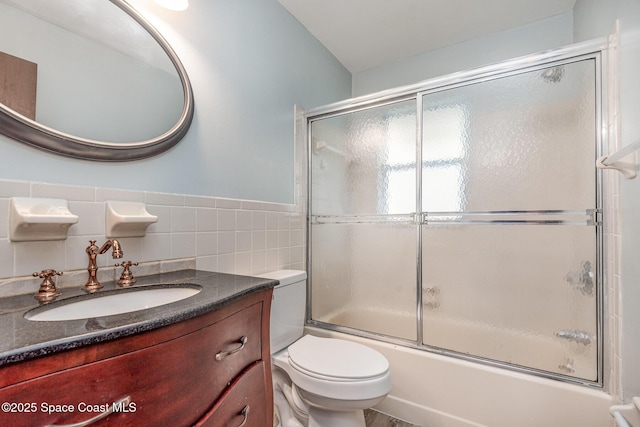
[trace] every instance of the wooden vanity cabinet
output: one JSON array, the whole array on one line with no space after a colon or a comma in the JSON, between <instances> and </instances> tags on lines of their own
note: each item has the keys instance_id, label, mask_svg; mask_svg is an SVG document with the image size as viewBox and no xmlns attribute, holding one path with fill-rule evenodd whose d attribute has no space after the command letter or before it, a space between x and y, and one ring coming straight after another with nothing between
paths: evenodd
<instances>
[{"instance_id":1,"label":"wooden vanity cabinet","mask_svg":"<svg viewBox=\"0 0 640 427\"><path fill-rule=\"evenodd\" d=\"M267 373L264 360L255 363L245 374L237 378L231 386L226 390L225 394L195 426L200 427L225 427L232 426L257 427L272 426L266 421L273 418L263 403L268 399L263 386Z\"/></svg>"},{"instance_id":2,"label":"wooden vanity cabinet","mask_svg":"<svg viewBox=\"0 0 640 427\"><path fill-rule=\"evenodd\" d=\"M0 412L0 426L27 426L66 425L85 421L109 411L113 412L94 422L90 426L240 426L272 426L273 406L269 346L269 319L271 289L248 295L213 312L152 331L0 368L0 401L13 403L15 412Z\"/></svg>"}]
</instances>

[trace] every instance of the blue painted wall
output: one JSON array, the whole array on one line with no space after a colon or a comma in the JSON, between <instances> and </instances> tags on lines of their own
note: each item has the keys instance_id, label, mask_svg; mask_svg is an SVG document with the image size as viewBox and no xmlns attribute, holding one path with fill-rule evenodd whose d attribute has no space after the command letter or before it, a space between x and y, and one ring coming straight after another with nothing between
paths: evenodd
<instances>
[{"instance_id":1,"label":"blue painted wall","mask_svg":"<svg viewBox=\"0 0 640 427\"><path fill-rule=\"evenodd\" d=\"M0 151L4 160L0 173L0 178L68 184L83 184L116 188L212 196L286 203L293 203L294 174L293 147L293 104L308 108L348 98L351 93L351 74L275 0L220 0L192 1L189 9L179 13L162 9L150 0L130 0L131 4L143 13L163 34L180 57L188 72L195 93L196 109L193 125L183 141L170 151L155 158L127 163L109 164L69 159L46 153L0 136Z\"/></svg>"}]
</instances>

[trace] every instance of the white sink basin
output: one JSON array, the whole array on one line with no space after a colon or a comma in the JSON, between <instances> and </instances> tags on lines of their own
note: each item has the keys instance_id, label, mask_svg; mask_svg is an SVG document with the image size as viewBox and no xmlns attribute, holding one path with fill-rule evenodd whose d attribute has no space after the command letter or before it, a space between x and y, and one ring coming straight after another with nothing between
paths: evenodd
<instances>
[{"instance_id":1,"label":"white sink basin","mask_svg":"<svg viewBox=\"0 0 640 427\"><path fill-rule=\"evenodd\" d=\"M97 296L64 305L53 305L47 310L34 309L26 313L25 318L32 321L62 321L92 318L127 313L155 307L186 299L200 292L202 288L188 287L172 287L168 288L151 288L108 294L101 296Z\"/></svg>"}]
</instances>

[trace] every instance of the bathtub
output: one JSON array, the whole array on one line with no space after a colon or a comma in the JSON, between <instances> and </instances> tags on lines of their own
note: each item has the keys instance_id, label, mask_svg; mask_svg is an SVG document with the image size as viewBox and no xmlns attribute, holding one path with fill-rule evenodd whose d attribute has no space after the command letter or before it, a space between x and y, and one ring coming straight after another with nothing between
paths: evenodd
<instances>
[{"instance_id":1,"label":"bathtub","mask_svg":"<svg viewBox=\"0 0 640 427\"><path fill-rule=\"evenodd\" d=\"M554 335L554 329L548 330L546 334L534 334L508 328L499 328L479 322L448 317L437 312L425 310L425 323L424 339L433 347L452 350L464 353L473 349L472 354L491 360L501 360L513 364L594 381L597 377L597 370L593 361L597 359L597 345L586 346L567 340L563 340ZM414 340L416 335L415 317L407 313L378 308L358 306L338 309L318 320L332 324L343 325L380 334ZM565 369L570 360L571 370ZM508 345L496 345L496 343L508 343Z\"/></svg>"},{"instance_id":2,"label":"bathtub","mask_svg":"<svg viewBox=\"0 0 640 427\"><path fill-rule=\"evenodd\" d=\"M380 352L389 360L391 368L392 390L385 400L375 407L378 410L424 427L463 427L476 426L499 427L610 427L614 425L608 409L612 402L611 396L598 389L558 381L464 360L312 326L306 326L305 332L313 335L346 339L364 344ZM370 322L379 317L366 316ZM383 326L391 323L381 322Z\"/></svg>"}]
</instances>

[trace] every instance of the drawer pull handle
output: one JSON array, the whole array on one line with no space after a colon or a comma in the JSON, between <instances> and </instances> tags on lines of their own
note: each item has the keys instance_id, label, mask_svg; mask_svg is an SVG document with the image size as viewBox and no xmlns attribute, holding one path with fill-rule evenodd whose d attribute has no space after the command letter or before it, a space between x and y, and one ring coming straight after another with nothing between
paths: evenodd
<instances>
[{"instance_id":1,"label":"drawer pull handle","mask_svg":"<svg viewBox=\"0 0 640 427\"><path fill-rule=\"evenodd\" d=\"M47 427L84 427L96 422L110 415L114 412L114 409L121 408L128 406L131 402L131 398L129 395L114 402L110 405L108 410L101 413L87 420L72 424L58 425L60 424L44 426Z\"/></svg>"},{"instance_id":2,"label":"drawer pull handle","mask_svg":"<svg viewBox=\"0 0 640 427\"><path fill-rule=\"evenodd\" d=\"M245 425L248 419L249 411L250 411L250 407L251 406L247 405L241 410L240 415L243 415L243 418L244 416L242 423L237 427L241 427Z\"/></svg>"},{"instance_id":3,"label":"drawer pull handle","mask_svg":"<svg viewBox=\"0 0 640 427\"><path fill-rule=\"evenodd\" d=\"M216 360L219 361L223 360L224 358L228 356L238 352L244 348L248 340L247 336L242 336L239 340L240 346L234 349L229 351L225 351L217 353L215 357Z\"/></svg>"}]
</instances>

